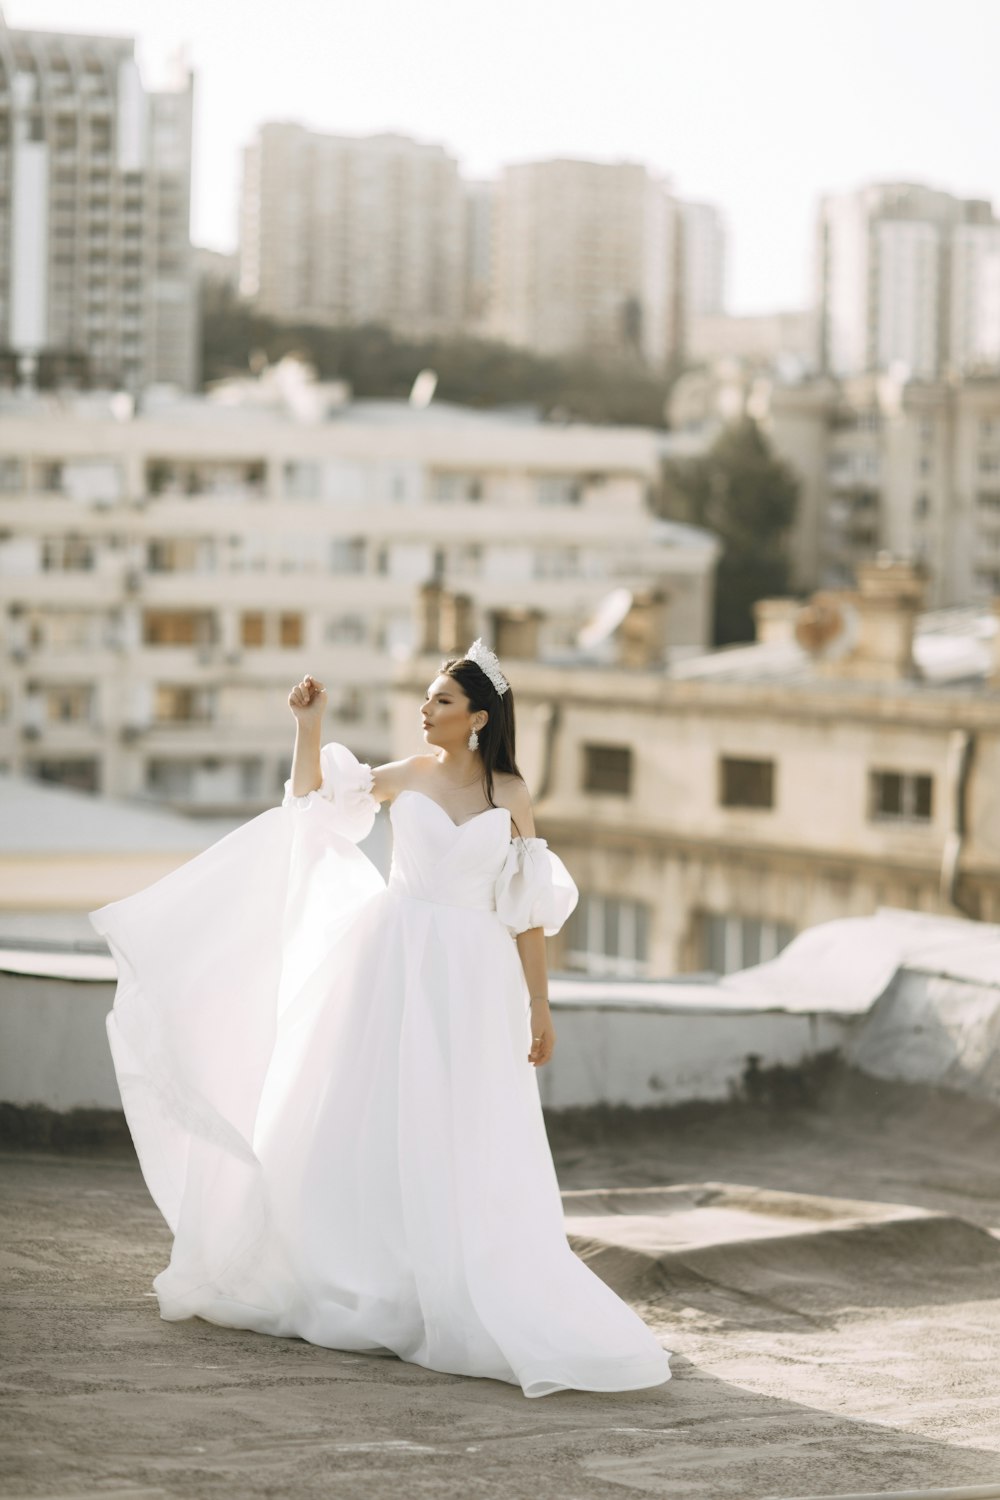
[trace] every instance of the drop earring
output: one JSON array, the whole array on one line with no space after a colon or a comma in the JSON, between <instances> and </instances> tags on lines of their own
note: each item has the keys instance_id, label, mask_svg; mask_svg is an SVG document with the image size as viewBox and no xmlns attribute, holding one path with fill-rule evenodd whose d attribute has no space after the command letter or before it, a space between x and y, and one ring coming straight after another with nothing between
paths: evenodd
<instances>
[{"instance_id":1,"label":"drop earring","mask_svg":"<svg viewBox=\"0 0 1000 1500\"><path fill-rule=\"evenodd\" d=\"M467 741L469 750L474 750L479 746L478 734L474 726Z\"/></svg>"}]
</instances>

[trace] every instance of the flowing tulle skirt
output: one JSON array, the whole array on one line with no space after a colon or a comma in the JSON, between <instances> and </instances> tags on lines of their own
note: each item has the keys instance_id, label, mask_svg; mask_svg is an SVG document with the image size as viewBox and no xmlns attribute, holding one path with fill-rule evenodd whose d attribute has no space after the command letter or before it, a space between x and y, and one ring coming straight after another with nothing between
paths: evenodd
<instances>
[{"instance_id":1,"label":"flowing tulle skirt","mask_svg":"<svg viewBox=\"0 0 1000 1500\"><path fill-rule=\"evenodd\" d=\"M349 1350L388 1351L434 1370L512 1381L531 1397L564 1389L625 1390L669 1380L669 1356L643 1321L569 1247L533 1069L525 1061L531 1038L518 950L494 912L447 907L393 890L355 846L284 807L264 813L147 890L90 914L119 960L119 989L107 1026L126 1113L148 1186L175 1235L171 1261L153 1282L163 1318L204 1320Z\"/></svg>"}]
</instances>

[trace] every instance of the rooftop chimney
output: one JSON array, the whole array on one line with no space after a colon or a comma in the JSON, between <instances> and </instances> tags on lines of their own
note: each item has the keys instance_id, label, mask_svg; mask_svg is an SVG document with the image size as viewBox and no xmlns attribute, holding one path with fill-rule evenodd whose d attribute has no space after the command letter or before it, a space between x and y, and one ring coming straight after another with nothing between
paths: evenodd
<instances>
[{"instance_id":1,"label":"rooftop chimney","mask_svg":"<svg viewBox=\"0 0 1000 1500\"><path fill-rule=\"evenodd\" d=\"M913 654L914 625L923 605L928 575L922 564L881 552L876 558L857 565L857 590L822 594L823 603L839 607L845 626L821 645L816 655L816 667L823 675L847 677L872 681L896 681L920 675Z\"/></svg>"},{"instance_id":2,"label":"rooftop chimney","mask_svg":"<svg viewBox=\"0 0 1000 1500\"><path fill-rule=\"evenodd\" d=\"M618 665L630 669L653 669L663 665L667 647L667 622L669 593L659 587L634 591L631 606L615 633Z\"/></svg>"},{"instance_id":3,"label":"rooftop chimney","mask_svg":"<svg viewBox=\"0 0 1000 1500\"><path fill-rule=\"evenodd\" d=\"M766 644L778 642L789 643L795 639L795 625L801 606L797 599L776 597L759 599L753 606L756 639L757 643Z\"/></svg>"},{"instance_id":4,"label":"rooftop chimney","mask_svg":"<svg viewBox=\"0 0 1000 1500\"><path fill-rule=\"evenodd\" d=\"M445 656L462 656L473 640L473 617L472 602L469 596L451 592L435 579L421 585L417 595L418 651L423 654L441 653Z\"/></svg>"},{"instance_id":5,"label":"rooftop chimney","mask_svg":"<svg viewBox=\"0 0 1000 1500\"><path fill-rule=\"evenodd\" d=\"M538 660L540 624L544 617L542 611L530 608L494 610L492 617L492 623L495 651L502 663L505 659L516 660Z\"/></svg>"}]
</instances>

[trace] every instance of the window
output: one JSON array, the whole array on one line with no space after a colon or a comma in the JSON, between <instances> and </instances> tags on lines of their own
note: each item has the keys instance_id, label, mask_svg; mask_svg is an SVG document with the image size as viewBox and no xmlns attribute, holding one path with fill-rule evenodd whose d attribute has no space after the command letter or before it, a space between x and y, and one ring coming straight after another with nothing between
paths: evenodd
<instances>
[{"instance_id":1,"label":"window","mask_svg":"<svg viewBox=\"0 0 1000 1500\"><path fill-rule=\"evenodd\" d=\"M360 644L365 641L367 633L365 620L359 615L348 614L342 616L330 618L326 625L325 638L327 642L339 644Z\"/></svg>"},{"instance_id":2,"label":"window","mask_svg":"<svg viewBox=\"0 0 1000 1500\"><path fill-rule=\"evenodd\" d=\"M928 774L883 770L872 770L870 780L870 795L869 818L876 821L928 822L932 815L932 776Z\"/></svg>"},{"instance_id":3,"label":"window","mask_svg":"<svg viewBox=\"0 0 1000 1500\"><path fill-rule=\"evenodd\" d=\"M12 494L21 492L23 488L23 470L21 460L13 458L2 458L0 462L0 494Z\"/></svg>"},{"instance_id":4,"label":"window","mask_svg":"<svg viewBox=\"0 0 1000 1500\"><path fill-rule=\"evenodd\" d=\"M95 554L93 545L89 539L77 536L69 535L64 537L48 537L43 539L42 554L42 566L44 571L85 571L94 568Z\"/></svg>"},{"instance_id":5,"label":"window","mask_svg":"<svg viewBox=\"0 0 1000 1500\"><path fill-rule=\"evenodd\" d=\"M40 781L71 787L80 791L95 792L100 790L100 774L98 761L93 758L40 758L27 764L28 774Z\"/></svg>"},{"instance_id":6,"label":"window","mask_svg":"<svg viewBox=\"0 0 1000 1500\"><path fill-rule=\"evenodd\" d=\"M146 566L150 572L164 573L181 572L206 572L214 570L216 561L214 538L177 537L173 538L154 538L147 541L146 556Z\"/></svg>"},{"instance_id":7,"label":"window","mask_svg":"<svg viewBox=\"0 0 1000 1500\"><path fill-rule=\"evenodd\" d=\"M38 465L36 483L39 490L50 493L61 493L63 486L63 466L61 462L43 462Z\"/></svg>"},{"instance_id":8,"label":"window","mask_svg":"<svg viewBox=\"0 0 1000 1500\"><path fill-rule=\"evenodd\" d=\"M483 550L481 544L475 543L456 545L451 550L449 567L456 578L466 578L479 576L482 569ZM442 552L441 565L437 577L444 573L445 558Z\"/></svg>"},{"instance_id":9,"label":"window","mask_svg":"<svg viewBox=\"0 0 1000 1500\"><path fill-rule=\"evenodd\" d=\"M580 576L581 571L580 560L580 548L573 546L538 548L535 553L534 574L535 578L570 578Z\"/></svg>"},{"instance_id":10,"label":"window","mask_svg":"<svg viewBox=\"0 0 1000 1500\"><path fill-rule=\"evenodd\" d=\"M460 501L477 502L483 499L485 491L484 482L481 476L467 473L443 472L432 476L430 483L430 493L433 501L447 503Z\"/></svg>"},{"instance_id":11,"label":"window","mask_svg":"<svg viewBox=\"0 0 1000 1500\"><path fill-rule=\"evenodd\" d=\"M632 751L630 747L598 744L585 744L583 748L584 758L583 790L627 796L631 793L632 771Z\"/></svg>"},{"instance_id":12,"label":"window","mask_svg":"<svg viewBox=\"0 0 1000 1500\"><path fill-rule=\"evenodd\" d=\"M44 620L44 642L47 647L62 650L78 650L90 648L98 644L98 616L84 611L60 611L46 613ZM33 621L31 626L38 636L37 645L42 641L42 625L40 621Z\"/></svg>"},{"instance_id":13,"label":"window","mask_svg":"<svg viewBox=\"0 0 1000 1500\"><path fill-rule=\"evenodd\" d=\"M567 925L567 941L566 962L569 969L594 975L623 978L639 978L647 975L650 909L646 903L617 897L583 893Z\"/></svg>"},{"instance_id":14,"label":"window","mask_svg":"<svg viewBox=\"0 0 1000 1500\"><path fill-rule=\"evenodd\" d=\"M362 573L365 568L365 542L363 538L333 538L330 544L329 566L331 573Z\"/></svg>"},{"instance_id":15,"label":"window","mask_svg":"<svg viewBox=\"0 0 1000 1500\"><path fill-rule=\"evenodd\" d=\"M1000 489L996 490L982 490L978 491L976 498L978 508L1000 511Z\"/></svg>"},{"instance_id":16,"label":"window","mask_svg":"<svg viewBox=\"0 0 1000 1500\"><path fill-rule=\"evenodd\" d=\"M723 756L719 760L719 800L721 805L729 807L770 808L774 807L774 761L754 759Z\"/></svg>"},{"instance_id":17,"label":"window","mask_svg":"<svg viewBox=\"0 0 1000 1500\"><path fill-rule=\"evenodd\" d=\"M143 615L143 644L158 646L193 646L211 644L215 639L215 622L211 612L146 610Z\"/></svg>"},{"instance_id":18,"label":"window","mask_svg":"<svg viewBox=\"0 0 1000 1500\"><path fill-rule=\"evenodd\" d=\"M285 493L288 499L318 500L321 493L321 474L319 462L298 461L285 464Z\"/></svg>"},{"instance_id":19,"label":"window","mask_svg":"<svg viewBox=\"0 0 1000 1500\"><path fill-rule=\"evenodd\" d=\"M279 638L281 647L300 647L303 643L302 615L295 613L281 613L279 623Z\"/></svg>"},{"instance_id":20,"label":"window","mask_svg":"<svg viewBox=\"0 0 1000 1500\"><path fill-rule=\"evenodd\" d=\"M195 766L191 761L176 761L164 759L154 759L149 762L147 769L146 790L154 796L190 800L194 790Z\"/></svg>"},{"instance_id":21,"label":"window","mask_svg":"<svg viewBox=\"0 0 1000 1500\"><path fill-rule=\"evenodd\" d=\"M90 684L75 683L71 684L49 686L44 690L45 710L45 717L49 723L70 722L86 722L90 719L94 698L94 690Z\"/></svg>"},{"instance_id":22,"label":"window","mask_svg":"<svg viewBox=\"0 0 1000 1500\"><path fill-rule=\"evenodd\" d=\"M244 647L262 647L265 643L265 616L259 612L250 612L242 614L241 623L241 642Z\"/></svg>"},{"instance_id":23,"label":"window","mask_svg":"<svg viewBox=\"0 0 1000 1500\"><path fill-rule=\"evenodd\" d=\"M789 943L794 935L794 928L785 922L735 914L703 913L696 915L699 939L700 964L703 969L719 974L727 974L773 958Z\"/></svg>"},{"instance_id":24,"label":"window","mask_svg":"<svg viewBox=\"0 0 1000 1500\"><path fill-rule=\"evenodd\" d=\"M210 722L212 718L212 690L207 688L174 684L156 684L153 716L158 723L181 722Z\"/></svg>"},{"instance_id":25,"label":"window","mask_svg":"<svg viewBox=\"0 0 1000 1500\"><path fill-rule=\"evenodd\" d=\"M364 717L364 698L360 689L356 686L342 686L335 692L333 706L335 717L343 722L357 722Z\"/></svg>"},{"instance_id":26,"label":"window","mask_svg":"<svg viewBox=\"0 0 1000 1500\"><path fill-rule=\"evenodd\" d=\"M582 495L582 485L576 475L544 475L538 477L536 493L539 505L574 505L579 503Z\"/></svg>"}]
</instances>

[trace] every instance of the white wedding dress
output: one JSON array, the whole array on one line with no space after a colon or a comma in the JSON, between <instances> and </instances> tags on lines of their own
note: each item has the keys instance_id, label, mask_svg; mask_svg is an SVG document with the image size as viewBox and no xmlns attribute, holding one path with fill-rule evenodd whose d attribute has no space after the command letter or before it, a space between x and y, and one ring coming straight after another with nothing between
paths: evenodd
<instances>
[{"instance_id":1,"label":"white wedding dress","mask_svg":"<svg viewBox=\"0 0 1000 1500\"><path fill-rule=\"evenodd\" d=\"M322 787L268 809L146 889L88 914L116 958L119 981L107 1029L125 1112L148 1188L174 1235L170 1264L153 1281L163 1319L199 1318L343 1350L388 1352L435 1370L511 1381L532 1398L567 1388L614 1392L668 1381L670 1356L648 1327L569 1247L532 1064L527 990L513 933L537 926L555 933L577 903L577 887L543 838L512 839L509 812L495 807L457 825L437 802L416 790L401 791L392 804L393 856L387 884L356 843L370 831L376 812L371 769L333 741L321 748Z\"/></svg>"}]
</instances>

